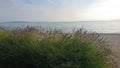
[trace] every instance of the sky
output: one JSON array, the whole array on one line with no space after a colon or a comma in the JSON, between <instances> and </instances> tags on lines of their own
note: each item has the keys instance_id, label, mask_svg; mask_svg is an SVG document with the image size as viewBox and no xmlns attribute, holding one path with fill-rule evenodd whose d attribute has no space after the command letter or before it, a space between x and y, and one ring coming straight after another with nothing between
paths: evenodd
<instances>
[{"instance_id":1,"label":"sky","mask_svg":"<svg viewBox=\"0 0 120 68\"><path fill-rule=\"evenodd\" d=\"M0 0L0 22L13 21L88 21L105 20L120 20L120 0Z\"/></svg>"}]
</instances>

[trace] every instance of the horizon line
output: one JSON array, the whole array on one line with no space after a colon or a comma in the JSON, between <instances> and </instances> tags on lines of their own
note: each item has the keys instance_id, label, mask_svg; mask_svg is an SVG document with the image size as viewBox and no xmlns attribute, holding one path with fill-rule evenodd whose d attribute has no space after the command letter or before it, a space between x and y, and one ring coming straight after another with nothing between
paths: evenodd
<instances>
[{"instance_id":1,"label":"horizon line","mask_svg":"<svg viewBox=\"0 0 120 68\"><path fill-rule=\"evenodd\" d=\"M83 20L81 21L6 21L0 22L1 23L14 22L93 22L102 21L100 22L109 21L120 21L120 20Z\"/></svg>"}]
</instances>

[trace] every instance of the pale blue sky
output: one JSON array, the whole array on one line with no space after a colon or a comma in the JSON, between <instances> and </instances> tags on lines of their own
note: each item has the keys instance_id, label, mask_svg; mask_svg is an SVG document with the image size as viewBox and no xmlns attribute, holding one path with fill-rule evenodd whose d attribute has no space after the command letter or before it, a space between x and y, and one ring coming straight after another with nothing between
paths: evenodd
<instances>
[{"instance_id":1,"label":"pale blue sky","mask_svg":"<svg viewBox=\"0 0 120 68\"><path fill-rule=\"evenodd\" d=\"M98 20L119 20L120 18L120 0L0 0L0 22L11 21L81 21Z\"/></svg>"}]
</instances>

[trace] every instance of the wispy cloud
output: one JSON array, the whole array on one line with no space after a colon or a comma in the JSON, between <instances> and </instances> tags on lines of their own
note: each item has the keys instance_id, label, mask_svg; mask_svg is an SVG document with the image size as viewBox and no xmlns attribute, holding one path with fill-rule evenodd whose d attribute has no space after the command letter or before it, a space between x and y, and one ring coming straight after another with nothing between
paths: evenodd
<instances>
[{"instance_id":1,"label":"wispy cloud","mask_svg":"<svg viewBox=\"0 0 120 68\"><path fill-rule=\"evenodd\" d=\"M22 0L3 0L7 2L1 3L4 2L0 0L0 4L4 4L6 6L11 6L8 8L0 8L0 21L8 21L17 20L34 21L74 21L78 20L76 21L85 20L105 20L116 19L120 19L120 12L119 14L120 10L120 3L119 5L120 1L118 0L27 0L27 2L33 2L29 4ZM35 6L36 2L38 2L39 3L36 3L40 5L36 5ZM48 3L52 5L54 6L47 5ZM42 1L44 5L41 5L41 3ZM7 4L10 2L10 5ZM34 4L32 3L35 2ZM58 7L59 5L59 9Z\"/></svg>"},{"instance_id":2,"label":"wispy cloud","mask_svg":"<svg viewBox=\"0 0 120 68\"><path fill-rule=\"evenodd\" d=\"M7 0L12 3L18 3L22 1L19 0Z\"/></svg>"},{"instance_id":3,"label":"wispy cloud","mask_svg":"<svg viewBox=\"0 0 120 68\"><path fill-rule=\"evenodd\" d=\"M52 4L56 4L55 1L51 0L48 0L48 2Z\"/></svg>"},{"instance_id":4,"label":"wispy cloud","mask_svg":"<svg viewBox=\"0 0 120 68\"><path fill-rule=\"evenodd\" d=\"M88 19L91 20L89 19L96 20L94 19L99 20L109 20L120 19L120 7L119 9L120 5L120 0L108 0L104 1L99 2L101 1L99 1L95 3L88 6L87 9L84 10L84 15L85 19Z\"/></svg>"}]
</instances>

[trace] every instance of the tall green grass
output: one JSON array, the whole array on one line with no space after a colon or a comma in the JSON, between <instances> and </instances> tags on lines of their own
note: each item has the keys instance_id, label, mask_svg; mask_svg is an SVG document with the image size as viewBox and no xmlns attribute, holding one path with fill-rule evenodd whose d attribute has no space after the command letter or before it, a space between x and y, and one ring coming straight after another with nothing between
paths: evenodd
<instances>
[{"instance_id":1,"label":"tall green grass","mask_svg":"<svg viewBox=\"0 0 120 68\"><path fill-rule=\"evenodd\" d=\"M105 44L103 39L97 34L93 33L89 33L83 30L77 30L70 33L67 33L55 30L38 30L32 27L27 27L23 29L19 28L14 29L16 30L8 31L4 29L0 29L0 68L112 68L112 63L109 56L110 55L110 51L107 45Z\"/></svg>"}]
</instances>

